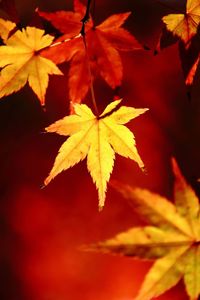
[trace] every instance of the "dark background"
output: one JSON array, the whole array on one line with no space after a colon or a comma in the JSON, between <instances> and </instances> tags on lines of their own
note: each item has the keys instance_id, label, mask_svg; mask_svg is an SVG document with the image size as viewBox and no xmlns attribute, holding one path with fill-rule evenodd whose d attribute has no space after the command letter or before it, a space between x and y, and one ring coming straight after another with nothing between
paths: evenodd
<instances>
[{"instance_id":1,"label":"dark background","mask_svg":"<svg viewBox=\"0 0 200 300\"><path fill-rule=\"evenodd\" d=\"M119 232L141 223L140 219L135 215L126 201L111 188L108 189L105 209L99 214L97 192L87 171L85 161L59 175L46 189L40 191L40 186L50 170L58 150L65 138L52 134L43 134L44 127L69 113L67 82L68 65L64 64L59 67L65 72L65 77L51 76L46 99L46 112L43 111L35 95L27 86L17 93L2 99L0 105L0 191L1 195L0 220L1 245L0 250L0 300L131 300L136 294L151 263L127 258L95 253L85 253L78 250L81 245L109 238ZM140 108L147 107L151 110L132 122L128 126L135 134L139 152L147 168L148 175L143 174L134 162L117 156L112 178L136 186L148 188L172 199L173 181L169 157L175 156L185 176L199 194L197 179L200 177L200 141L200 122L199 79L195 80L194 86L191 91L191 100L188 99L178 52L177 44L164 50L155 57L152 51L138 51L121 54L124 66L124 77L120 94L124 99L124 104ZM139 41L153 49L155 48L162 28L161 16L175 11L162 5L157 0L108 0L96 1L95 20L97 24L112 14L129 11L133 12L124 26L134 34ZM43 0L15 1L21 25L34 24L42 25L34 14L35 7L48 11L53 11L63 9L72 10L73 5L72 1L62 0L51 1ZM95 81L95 92L98 105L101 109L112 100L113 93L100 78ZM171 299L182 300L187 299L183 284L181 283L159 299ZM183 9L185 1L163 1L170 7ZM91 107L89 94L85 100Z\"/></svg>"}]
</instances>

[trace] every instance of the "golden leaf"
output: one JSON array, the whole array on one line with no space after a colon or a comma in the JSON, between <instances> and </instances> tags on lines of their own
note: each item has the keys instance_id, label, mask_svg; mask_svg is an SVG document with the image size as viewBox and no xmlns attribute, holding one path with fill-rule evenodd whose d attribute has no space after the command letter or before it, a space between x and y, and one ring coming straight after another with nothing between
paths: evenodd
<instances>
[{"instance_id":1,"label":"golden leaf","mask_svg":"<svg viewBox=\"0 0 200 300\"><path fill-rule=\"evenodd\" d=\"M16 26L16 24L8 20L5 20L0 18L0 35L3 41L6 42L7 38L8 38L9 34Z\"/></svg>"},{"instance_id":2,"label":"golden leaf","mask_svg":"<svg viewBox=\"0 0 200 300\"><path fill-rule=\"evenodd\" d=\"M19 90L28 82L30 86L40 100L42 105L44 105L45 99L45 95L48 84L50 74L62 75L62 73L52 61L41 56L40 57L39 51L44 48L48 47L52 42L54 38L49 35L45 35L43 30L32 27L28 27L22 31L18 30L10 37L7 39L9 31L13 29L12 23L0 19L0 23L4 23L4 30L0 31L0 33L7 45L0 46L0 66L2 68L0 79L0 98L10 94Z\"/></svg>"},{"instance_id":3,"label":"golden leaf","mask_svg":"<svg viewBox=\"0 0 200 300\"><path fill-rule=\"evenodd\" d=\"M99 198L99 206L101 209L104 205L107 186L114 164L115 152L123 156L136 161L141 169L144 165L137 151L133 134L128 128L123 125L143 113L148 109L138 109L123 106L118 109L121 100L117 100L109 104L104 111L99 117L95 116L87 105L81 104L75 104L74 106L75 114L66 117L58 121L46 128L47 132L55 132L62 135L71 136L62 145L57 156L53 167L49 175L44 182L46 185L57 175L64 170L68 169L87 157L87 167L98 190Z\"/></svg>"},{"instance_id":4,"label":"golden leaf","mask_svg":"<svg viewBox=\"0 0 200 300\"><path fill-rule=\"evenodd\" d=\"M150 226L132 228L125 232L121 233L110 239L88 247L91 250L96 250L146 259L157 259L147 274L140 290L135 300L149 300L162 294L167 290L177 284L179 280L183 278L186 288L187 293L191 300L197 299L200 294L200 229L199 202L197 197L191 186L187 184L180 171L174 159L172 161L175 178L174 195L175 205L163 197L144 189L135 188L119 183L113 183L114 187L126 198L130 200L133 205L134 210L142 217L152 225Z\"/></svg>"},{"instance_id":5,"label":"golden leaf","mask_svg":"<svg viewBox=\"0 0 200 300\"><path fill-rule=\"evenodd\" d=\"M162 18L163 21L166 25L167 29L173 33L175 35L182 39L185 44L187 44L191 39L197 33L198 27L200 23L200 4L199 0L187 0L186 13L184 14L170 14Z\"/></svg>"}]
</instances>

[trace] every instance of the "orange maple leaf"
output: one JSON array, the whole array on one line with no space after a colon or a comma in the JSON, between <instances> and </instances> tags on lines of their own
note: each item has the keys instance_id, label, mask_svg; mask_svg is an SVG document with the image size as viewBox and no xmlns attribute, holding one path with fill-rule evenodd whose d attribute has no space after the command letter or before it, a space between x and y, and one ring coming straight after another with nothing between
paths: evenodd
<instances>
[{"instance_id":1,"label":"orange maple leaf","mask_svg":"<svg viewBox=\"0 0 200 300\"><path fill-rule=\"evenodd\" d=\"M80 102L85 96L89 88L90 83L92 79L87 62L89 58L93 76L97 71L100 75L107 83L113 89L121 85L122 77L123 73L122 62L119 54L119 50L126 51L141 49L141 46L135 38L128 31L121 27L124 23L130 14L130 12L112 15L99 25L98 26L94 26L92 19L87 22L85 30L86 32L87 54L86 52L82 37L80 33L82 26L82 20L86 10L85 6L78 0L74 0L74 12L68 11L59 11L52 13L38 11L39 15L51 22L53 26L64 34L55 42L62 43L43 51L42 55L52 60L57 64L66 61L71 61L69 75L69 97L72 102ZM63 43L61 42L66 40L67 39L73 39Z\"/></svg>"}]
</instances>

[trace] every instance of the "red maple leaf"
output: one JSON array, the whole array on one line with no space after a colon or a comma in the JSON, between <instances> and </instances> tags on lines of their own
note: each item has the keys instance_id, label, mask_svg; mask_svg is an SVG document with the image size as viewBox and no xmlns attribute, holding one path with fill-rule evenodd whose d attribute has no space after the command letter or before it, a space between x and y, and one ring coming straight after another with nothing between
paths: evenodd
<instances>
[{"instance_id":1,"label":"red maple leaf","mask_svg":"<svg viewBox=\"0 0 200 300\"><path fill-rule=\"evenodd\" d=\"M51 24L63 34L60 38L56 40L54 47L51 47L43 51L42 55L52 60L57 64L68 61L70 61L69 80L69 97L72 102L79 102L84 98L88 91L91 81L98 74L105 80L110 87L114 89L121 85L123 72L122 62L118 51L128 51L142 48L138 41L125 29L121 27L124 23L130 14L130 12L125 13L115 14L109 17L98 26L94 26L92 18L86 23L85 30L85 38L87 46L87 52L80 32L82 27L82 20L85 14L86 8L79 0L74 0L74 12L70 11L60 11L51 13L38 11L38 14L47 20L51 22Z\"/></svg>"}]
</instances>

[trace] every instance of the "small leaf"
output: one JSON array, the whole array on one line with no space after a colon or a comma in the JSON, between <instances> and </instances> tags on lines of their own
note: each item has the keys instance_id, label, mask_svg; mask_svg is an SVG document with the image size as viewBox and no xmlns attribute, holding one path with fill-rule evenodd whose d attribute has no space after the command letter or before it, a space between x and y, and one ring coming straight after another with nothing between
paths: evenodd
<instances>
[{"instance_id":1,"label":"small leaf","mask_svg":"<svg viewBox=\"0 0 200 300\"><path fill-rule=\"evenodd\" d=\"M170 14L162 18L163 21L166 25L168 30L172 32L173 34L174 35L179 37L185 44L186 45L190 42L193 36L197 34L198 27L200 23L200 5L199 0L187 0L186 14Z\"/></svg>"},{"instance_id":2,"label":"small leaf","mask_svg":"<svg viewBox=\"0 0 200 300\"><path fill-rule=\"evenodd\" d=\"M165 48L177 42L178 42L179 46L179 55L180 57L186 85L190 85L193 83L194 79L199 63L199 36L200 14L200 4L199 0L186 0L186 6L185 13L175 13L164 16L162 19L166 26L164 27L160 36L156 50L160 51L160 50Z\"/></svg>"},{"instance_id":3,"label":"small leaf","mask_svg":"<svg viewBox=\"0 0 200 300\"><path fill-rule=\"evenodd\" d=\"M0 79L0 97L2 97L13 93L19 90L28 82L30 86L40 100L42 105L44 105L45 99L45 95L48 84L49 74L53 74L62 75L62 73L53 62L41 56L38 52L42 49L49 46L54 38L49 35L44 35L44 31L33 27L27 27L26 29L16 31L11 37L6 40L7 35L5 31L1 34L5 40L6 44L5 46L0 46L0 66L2 68ZM0 18L0 22L7 24L10 29L12 24L3 22Z\"/></svg>"}]
</instances>

